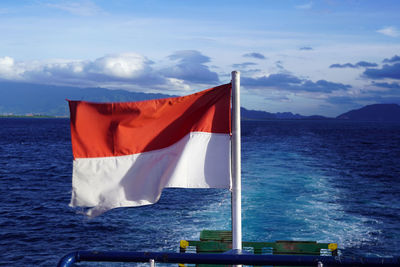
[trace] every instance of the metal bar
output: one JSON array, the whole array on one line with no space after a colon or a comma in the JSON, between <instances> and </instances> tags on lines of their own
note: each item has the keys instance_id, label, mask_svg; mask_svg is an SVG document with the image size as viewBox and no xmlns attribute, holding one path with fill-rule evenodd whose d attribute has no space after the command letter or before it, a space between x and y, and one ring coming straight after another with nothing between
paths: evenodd
<instances>
[{"instance_id":1,"label":"metal bar","mask_svg":"<svg viewBox=\"0 0 400 267\"><path fill-rule=\"evenodd\" d=\"M72 266L77 262L79 262L79 251L76 252L73 252L66 255L62 258L61 257L60 261L59 261L57 266L64 267L64 266L67 267Z\"/></svg>"},{"instance_id":2,"label":"metal bar","mask_svg":"<svg viewBox=\"0 0 400 267\"><path fill-rule=\"evenodd\" d=\"M327 266L400 266L400 257L384 258L379 257L357 258L344 258L328 256L310 256L276 255L221 254L203 254L181 253L145 252L115 252L93 251L78 251L66 255L58 262L58 267L67 267L72 266L76 263L81 262L148 262L153 258L155 262L168 263L184 263L199 264L248 265L301 266L307 265L316 266L320 263Z\"/></svg>"},{"instance_id":3,"label":"metal bar","mask_svg":"<svg viewBox=\"0 0 400 267\"><path fill-rule=\"evenodd\" d=\"M241 251L242 247L242 235L241 212L241 143L240 106L240 72L234 70L232 73L232 166L232 204L231 202L232 210L232 249Z\"/></svg>"}]
</instances>

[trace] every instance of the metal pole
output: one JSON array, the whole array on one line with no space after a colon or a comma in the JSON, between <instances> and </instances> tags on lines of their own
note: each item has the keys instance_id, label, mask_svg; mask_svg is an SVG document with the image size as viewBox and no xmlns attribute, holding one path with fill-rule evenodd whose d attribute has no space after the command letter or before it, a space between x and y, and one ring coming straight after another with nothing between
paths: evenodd
<instances>
[{"instance_id":1,"label":"metal pole","mask_svg":"<svg viewBox=\"0 0 400 267\"><path fill-rule=\"evenodd\" d=\"M236 250L241 251L242 247L242 237L241 214L241 142L240 140L241 136L240 113L240 72L234 70L232 73L232 204L232 250Z\"/></svg>"}]
</instances>

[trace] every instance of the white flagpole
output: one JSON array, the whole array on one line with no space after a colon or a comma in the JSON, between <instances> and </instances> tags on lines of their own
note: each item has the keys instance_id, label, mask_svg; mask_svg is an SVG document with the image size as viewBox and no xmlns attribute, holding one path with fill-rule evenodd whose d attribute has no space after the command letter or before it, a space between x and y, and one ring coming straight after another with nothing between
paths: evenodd
<instances>
[{"instance_id":1,"label":"white flagpole","mask_svg":"<svg viewBox=\"0 0 400 267\"><path fill-rule=\"evenodd\" d=\"M233 71L232 74L232 198L231 202L232 208L232 250L236 250L242 251L242 237L241 214L241 142L240 140L241 136L240 113L240 71Z\"/></svg>"}]
</instances>

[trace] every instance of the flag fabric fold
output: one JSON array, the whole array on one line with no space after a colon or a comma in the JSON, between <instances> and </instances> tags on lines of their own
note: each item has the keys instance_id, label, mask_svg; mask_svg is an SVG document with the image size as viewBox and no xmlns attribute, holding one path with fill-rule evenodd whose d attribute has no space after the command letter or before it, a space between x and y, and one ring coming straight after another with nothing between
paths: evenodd
<instances>
[{"instance_id":1,"label":"flag fabric fold","mask_svg":"<svg viewBox=\"0 0 400 267\"><path fill-rule=\"evenodd\" d=\"M73 164L71 207L89 207L88 216L96 216L113 208L146 205L156 203L160 197L163 189L167 187L190 188L231 188L230 161L231 127L230 118L231 84L226 84L187 96L137 102L105 103L94 103L82 101L69 101L71 125L71 140L74 159Z\"/></svg>"}]
</instances>

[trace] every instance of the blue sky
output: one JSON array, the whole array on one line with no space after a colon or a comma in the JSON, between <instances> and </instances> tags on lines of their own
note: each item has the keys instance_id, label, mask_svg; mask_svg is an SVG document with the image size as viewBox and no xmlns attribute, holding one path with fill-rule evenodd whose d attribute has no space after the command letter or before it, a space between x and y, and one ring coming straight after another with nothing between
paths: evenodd
<instances>
[{"instance_id":1,"label":"blue sky","mask_svg":"<svg viewBox=\"0 0 400 267\"><path fill-rule=\"evenodd\" d=\"M265 0L229 1L187 1L161 0L137 1L130 0L96 1L85 0L71 1L34 0L30 1L4 1L0 1L0 80L7 80L42 84L65 85L84 87L100 87L181 95L229 82L232 69L241 71L242 95L242 105L247 108L276 112L289 111L306 115L317 114L331 116L336 116L348 110L375 103L400 103L400 1L334 1L269 1Z\"/></svg>"}]
</instances>

